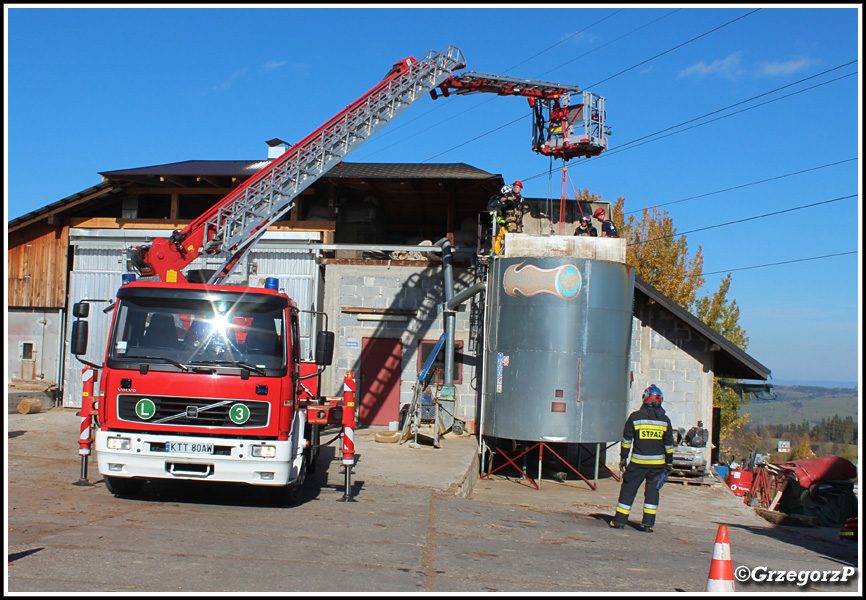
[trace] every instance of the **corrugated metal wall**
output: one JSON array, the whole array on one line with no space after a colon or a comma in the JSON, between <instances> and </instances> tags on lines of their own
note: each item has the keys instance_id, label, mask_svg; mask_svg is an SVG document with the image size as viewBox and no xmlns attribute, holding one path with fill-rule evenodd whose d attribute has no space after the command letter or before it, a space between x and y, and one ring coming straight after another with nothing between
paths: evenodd
<instances>
[{"instance_id":1,"label":"corrugated metal wall","mask_svg":"<svg viewBox=\"0 0 866 600\"><path fill-rule=\"evenodd\" d=\"M122 274L130 272L127 267L130 249L162 236L165 232L146 230L96 230L72 229L69 239L74 251L73 270L70 275L69 312L65 326L62 384L62 403L64 407L80 408L81 404L82 382L81 371L84 365L68 352L73 320L72 305L84 299L106 301L92 303L90 311L88 352L83 358L95 364L103 365L111 315L102 312L114 298L122 282ZM317 251L290 249L291 244L306 239L317 240L318 234L306 232L297 235L266 234L259 245L229 277L226 284L262 287L266 277L279 278L280 286L297 304L303 310L319 310L320 275L317 266L319 262ZM301 313L302 358L310 361L314 350L310 332L317 331L314 315ZM192 263L191 268L213 269L222 265L222 260L211 258L200 258Z\"/></svg>"}]
</instances>

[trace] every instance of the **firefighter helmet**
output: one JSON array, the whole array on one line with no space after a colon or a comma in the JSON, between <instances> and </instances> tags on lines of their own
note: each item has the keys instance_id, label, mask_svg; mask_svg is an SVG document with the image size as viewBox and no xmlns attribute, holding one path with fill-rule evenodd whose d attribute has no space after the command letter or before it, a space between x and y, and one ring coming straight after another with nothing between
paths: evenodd
<instances>
[{"instance_id":1,"label":"firefighter helmet","mask_svg":"<svg viewBox=\"0 0 866 600\"><path fill-rule=\"evenodd\" d=\"M656 385L652 384L646 388L643 393L643 402L656 402L661 403L663 400L663 393Z\"/></svg>"},{"instance_id":2,"label":"firefighter helmet","mask_svg":"<svg viewBox=\"0 0 866 600\"><path fill-rule=\"evenodd\" d=\"M512 186L506 185L501 188L500 193L503 195L507 195L513 192Z\"/></svg>"},{"instance_id":3,"label":"firefighter helmet","mask_svg":"<svg viewBox=\"0 0 866 600\"><path fill-rule=\"evenodd\" d=\"M594 216L598 219L600 214L605 214L606 212L604 208L599 208L594 212Z\"/></svg>"},{"instance_id":4,"label":"firefighter helmet","mask_svg":"<svg viewBox=\"0 0 866 600\"><path fill-rule=\"evenodd\" d=\"M522 181L518 180L516 180L512 185L512 187L516 187L518 186L522 188L523 186L523 185Z\"/></svg>"}]
</instances>

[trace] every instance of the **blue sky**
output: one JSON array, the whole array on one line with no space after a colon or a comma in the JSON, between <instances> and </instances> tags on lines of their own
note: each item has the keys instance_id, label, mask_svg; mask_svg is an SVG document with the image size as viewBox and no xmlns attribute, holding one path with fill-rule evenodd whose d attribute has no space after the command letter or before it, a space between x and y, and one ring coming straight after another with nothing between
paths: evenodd
<instances>
[{"instance_id":1,"label":"blue sky","mask_svg":"<svg viewBox=\"0 0 866 600\"><path fill-rule=\"evenodd\" d=\"M627 214L655 205L668 212L693 252L704 250L705 292L714 292L727 272L733 273L731 291L750 342L746 352L772 370L774 381L860 382L861 150L860 5L821 7L759 5L686 7L682 6L558 5L494 7L343 7L69 8L5 5L6 77L6 207L9 220L99 183L99 172L197 159L265 159L271 137L297 142L376 84L396 61L453 45L462 50L469 70L578 85L604 97L612 134L607 155L567 162L571 182L612 202L623 196ZM529 108L525 99L484 94L419 101L346 159L351 162L462 162L525 183L526 196L560 198L560 163L531 153Z\"/></svg>"}]
</instances>

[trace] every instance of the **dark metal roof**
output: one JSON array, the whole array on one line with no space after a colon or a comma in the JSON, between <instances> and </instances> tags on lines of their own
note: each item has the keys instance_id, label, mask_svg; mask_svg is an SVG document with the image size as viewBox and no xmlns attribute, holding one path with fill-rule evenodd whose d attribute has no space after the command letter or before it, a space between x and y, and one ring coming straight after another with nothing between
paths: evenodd
<instances>
[{"instance_id":1,"label":"dark metal roof","mask_svg":"<svg viewBox=\"0 0 866 600\"><path fill-rule=\"evenodd\" d=\"M408 179L412 178L427 179L475 179L480 180L501 177L462 163L423 164L415 163L341 163L327 173L327 177L342 178L399 178Z\"/></svg>"},{"instance_id":2,"label":"dark metal roof","mask_svg":"<svg viewBox=\"0 0 866 600\"><path fill-rule=\"evenodd\" d=\"M500 177L463 163L421 164L413 163L340 163L326 173L325 177L336 178L398 178L409 179L413 178L426 179L432 178L449 179L486 179ZM123 179L130 176L153 175L217 175L250 176L268 164L270 160L190 160L175 163L130 169L101 172L100 175L108 179Z\"/></svg>"},{"instance_id":3,"label":"dark metal roof","mask_svg":"<svg viewBox=\"0 0 866 600\"><path fill-rule=\"evenodd\" d=\"M108 179L121 179L125 177L139 175L217 175L250 176L268 164L268 160L190 160L180 162L146 167L100 172L99 174Z\"/></svg>"},{"instance_id":4,"label":"dark metal roof","mask_svg":"<svg viewBox=\"0 0 866 600\"><path fill-rule=\"evenodd\" d=\"M635 289L653 300L696 331L711 343L719 346L719 351L715 353L714 374L718 377L729 377L738 379L767 380L770 375L771 371L729 340L638 276L635 276Z\"/></svg>"},{"instance_id":5,"label":"dark metal roof","mask_svg":"<svg viewBox=\"0 0 866 600\"><path fill-rule=\"evenodd\" d=\"M119 191L111 182L103 182L38 209L14 219L8 221L7 230L12 230L23 224L39 217L53 212L57 212L61 209L69 207L84 199L91 200L97 197L108 195Z\"/></svg>"}]
</instances>

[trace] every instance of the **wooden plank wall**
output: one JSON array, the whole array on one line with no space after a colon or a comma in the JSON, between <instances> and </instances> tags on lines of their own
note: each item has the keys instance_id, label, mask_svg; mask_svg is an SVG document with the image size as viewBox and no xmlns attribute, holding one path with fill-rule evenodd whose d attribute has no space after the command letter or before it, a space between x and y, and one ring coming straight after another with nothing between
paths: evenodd
<instances>
[{"instance_id":1,"label":"wooden plank wall","mask_svg":"<svg viewBox=\"0 0 866 600\"><path fill-rule=\"evenodd\" d=\"M49 225L44 220L15 231L9 232L8 237L7 287L9 307L35 308L64 308L66 303L69 242L69 230L67 226L57 225Z\"/></svg>"}]
</instances>

